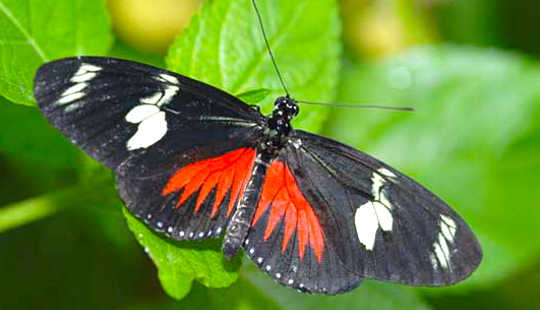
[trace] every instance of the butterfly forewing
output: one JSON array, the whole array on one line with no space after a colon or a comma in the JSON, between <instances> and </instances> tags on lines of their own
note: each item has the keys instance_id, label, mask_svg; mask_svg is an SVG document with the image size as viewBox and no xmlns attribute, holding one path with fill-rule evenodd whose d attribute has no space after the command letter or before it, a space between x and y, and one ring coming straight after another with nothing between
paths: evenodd
<instances>
[{"instance_id":1,"label":"butterfly forewing","mask_svg":"<svg viewBox=\"0 0 540 310\"><path fill-rule=\"evenodd\" d=\"M480 246L467 224L446 203L412 180L381 162L361 152L329 139L297 130L291 137L292 143L287 148L287 161L302 192L316 213L324 231L326 246L334 251L346 269L358 276L412 285L435 286L452 284L469 276L477 268L482 256Z\"/></svg>"},{"instance_id":2,"label":"butterfly forewing","mask_svg":"<svg viewBox=\"0 0 540 310\"><path fill-rule=\"evenodd\" d=\"M254 159L254 148L259 138L262 115L236 98L210 86L177 74L142 64L108 58L84 57L65 59L49 63L40 68L36 76L35 87L35 96L42 112L50 122L72 141L94 158L115 171L120 195L131 212L143 219L155 230L162 231L177 239L190 239L214 237L222 233L239 194L239 189L247 178L245 170ZM197 169L207 174L203 178Z\"/></svg>"}]
</instances>

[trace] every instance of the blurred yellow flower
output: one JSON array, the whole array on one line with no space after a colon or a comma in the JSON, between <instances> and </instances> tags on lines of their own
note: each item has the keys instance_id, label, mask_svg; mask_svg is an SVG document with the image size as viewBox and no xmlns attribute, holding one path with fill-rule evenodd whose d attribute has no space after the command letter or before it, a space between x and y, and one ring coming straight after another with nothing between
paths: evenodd
<instances>
[{"instance_id":1,"label":"blurred yellow flower","mask_svg":"<svg viewBox=\"0 0 540 310\"><path fill-rule=\"evenodd\" d=\"M110 0L108 4L113 26L118 37L137 49L143 51L163 54L176 36L187 26L191 17L200 6L201 0Z\"/></svg>"}]
</instances>

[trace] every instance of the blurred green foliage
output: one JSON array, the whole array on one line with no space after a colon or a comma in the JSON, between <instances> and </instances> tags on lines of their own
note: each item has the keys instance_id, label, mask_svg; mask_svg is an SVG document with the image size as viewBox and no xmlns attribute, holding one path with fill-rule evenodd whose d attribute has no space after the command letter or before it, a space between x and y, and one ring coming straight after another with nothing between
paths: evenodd
<instances>
[{"instance_id":1,"label":"blurred green foliage","mask_svg":"<svg viewBox=\"0 0 540 310\"><path fill-rule=\"evenodd\" d=\"M479 270L466 282L449 288L420 289L368 281L351 293L333 297L304 295L278 285L246 261L225 262L219 250L219 241L175 243L156 235L129 214L125 222L121 205L116 195L112 174L82 153L48 125L33 105L32 82L35 69L44 61L67 56L90 54L120 57L164 67L218 86L252 103L259 102L267 113L275 96L282 94L259 32L249 0L216 0L205 2L189 26L173 43L166 58L137 51L113 37L104 1L50 0L0 0L0 197L0 309L52 308L57 309L325 309L539 309L540 303L535 296L540 287L540 245L534 238L540 235L540 180L540 66L537 60L540 44L536 31L540 23L538 2L531 0L414 1L410 0L342 0L347 44L344 57L339 39L341 27L336 0L259 1L269 39L290 91L297 99L372 103L415 107L415 113L315 108L305 105L295 126L328 135L377 156L423 183L450 203L468 221L480 238L486 256ZM398 42L384 51L384 44L376 48L383 57L374 56L354 32L373 34ZM413 47L420 42L431 45Z\"/></svg>"}]
</instances>

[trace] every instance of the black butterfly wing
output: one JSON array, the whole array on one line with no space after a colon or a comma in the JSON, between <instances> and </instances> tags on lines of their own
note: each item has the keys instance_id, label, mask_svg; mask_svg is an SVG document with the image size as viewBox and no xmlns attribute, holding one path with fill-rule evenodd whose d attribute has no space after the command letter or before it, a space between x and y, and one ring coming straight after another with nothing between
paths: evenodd
<instances>
[{"instance_id":1,"label":"black butterfly wing","mask_svg":"<svg viewBox=\"0 0 540 310\"><path fill-rule=\"evenodd\" d=\"M132 213L144 219L155 230L163 231L177 239L210 237L209 232L219 234L228 220L229 207L238 195L236 187L244 181L244 171L238 166L250 164L263 119L261 114L236 98L213 87L177 74L142 64L110 58L89 57L63 59L46 64L39 69L35 79L35 96L41 110L47 119L67 137L91 156L116 172L120 196ZM206 178L196 178L193 171L205 165ZM177 181L182 175L186 181L182 184ZM220 198L216 201L218 189Z\"/></svg>"},{"instance_id":2,"label":"black butterfly wing","mask_svg":"<svg viewBox=\"0 0 540 310\"><path fill-rule=\"evenodd\" d=\"M294 236L283 252L282 246L287 217L274 216L274 222L278 221L270 237L264 238L273 214L278 212L280 199L274 199L267 209L258 206L262 213L261 219L254 223L246 249L248 253L253 249L253 260L264 270L268 261L293 280L278 281L283 284L314 293L340 293L355 287L363 277L412 285L430 286L449 285L464 279L476 269L482 258L480 246L467 224L444 202L417 183L381 162L347 146L326 138L296 130L290 137L290 142L279 159L289 170L293 179L286 184L289 189L294 182L311 210L303 221L296 219ZM292 246L298 246L299 240L305 238L303 256ZM304 238L297 238L304 233ZM320 234L312 233L321 230Z\"/></svg>"}]
</instances>

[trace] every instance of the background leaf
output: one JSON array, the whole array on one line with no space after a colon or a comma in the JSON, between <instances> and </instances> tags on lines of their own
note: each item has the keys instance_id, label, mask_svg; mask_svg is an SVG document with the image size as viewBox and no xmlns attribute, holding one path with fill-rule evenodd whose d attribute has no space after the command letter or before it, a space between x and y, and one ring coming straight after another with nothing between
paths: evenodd
<instances>
[{"instance_id":1,"label":"background leaf","mask_svg":"<svg viewBox=\"0 0 540 310\"><path fill-rule=\"evenodd\" d=\"M9 156L21 161L32 162L51 167L61 168L76 167L81 162L82 156L82 152L73 145L58 131L52 127L37 109L29 107L9 104L8 101L0 97L0 105L2 108L0 115L0 152L6 156Z\"/></svg>"},{"instance_id":2,"label":"background leaf","mask_svg":"<svg viewBox=\"0 0 540 310\"><path fill-rule=\"evenodd\" d=\"M200 285L194 285L192 292L185 299L180 302L180 308L185 309L222 309L224 308L234 310L266 310L281 309L281 307L272 299L264 293L265 291L257 288L246 279L240 276L240 279L231 286L227 288L209 290L204 288Z\"/></svg>"},{"instance_id":3,"label":"background leaf","mask_svg":"<svg viewBox=\"0 0 540 310\"><path fill-rule=\"evenodd\" d=\"M109 22L104 8L105 0L90 1L76 0L0 0L0 94L13 102L32 106L34 102L32 87L34 75L39 65L46 61L69 56L103 54L107 51L113 39L109 31Z\"/></svg>"},{"instance_id":4,"label":"background leaf","mask_svg":"<svg viewBox=\"0 0 540 310\"><path fill-rule=\"evenodd\" d=\"M273 90L262 105L263 111L270 112L275 97L284 94L273 68L261 35L253 8L250 0L217 0L204 3L202 8L192 21L190 25L171 47L167 59L168 68L174 71L211 84L235 95L254 89L264 88ZM258 1L265 27L277 62L292 96L297 99L327 101L333 99L340 62L339 58L341 50L339 40L340 26L336 0L302 1L277 0L275 1ZM319 130L328 113L321 107L310 107L304 109L295 122L297 126L314 131Z\"/></svg>"},{"instance_id":5,"label":"background leaf","mask_svg":"<svg viewBox=\"0 0 540 310\"><path fill-rule=\"evenodd\" d=\"M132 47L121 41L117 40L109 51L108 56L123 59L139 62L155 66L161 68L165 68L165 63L163 57L157 55L141 52L136 50Z\"/></svg>"},{"instance_id":6,"label":"background leaf","mask_svg":"<svg viewBox=\"0 0 540 310\"><path fill-rule=\"evenodd\" d=\"M254 284L265 292L284 309L304 310L313 309L319 309L346 310L350 309L367 310L392 310L396 309L419 310L426 310L431 309L418 296L413 289L386 283L379 283L371 281L364 281L361 286L346 294L333 296L315 295L309 295L297 292L288 288L278 285L266 275L257 270L253 264L249 261L249 265L246 269L249 278Z\"/></svg>"},{"instance_id":7,"label":"background leaf","mask_svg":"<svg viewBox=\"0 0 540 310\"><path fill-rule=\"evenodd\" d=\"M441 47L416 49L378 63L350 64L344 75L341 101L386 99L379 102L386 104L416 107L415 113L392 113L381 111L365 111L361 112L336 111L334 121L327 133L370 153L421 181L447 201L463 216L478 235L484 250L484 259L478 271L466 282L448 289L454 291L478 283L487 284L507 276L539 253L540 245L536 242L521 242L537 234L540 223L540 209L533 206L540 200L539 186L540 162L540 146L536 143L540 126L540 88L540 67L516 55L472 48ZM446 290L434 289L429 291L440 293Z\"/></svg>"},{"instance_id":8,"label":"background leaf","mask_svg":"<svg viewBox=\"0 0 540 310\"><path fill-rule=\"evenodd\" d=\"M238 98L243 101L250 104L258 103L263 100L269 95L271 91L267 89L258 89L256 90L251 90L237 95Z\"/></svg>"},{"instance_id":9,"label":"background leaf","mask_svg":"<svg viewBox=\"0 0 540 310\"><path fill-rule=\"evenodd\" d=\"M207 287L219 288L231 285L238 277L237 270L240 264L239 258L237 257L230 261L226 261L221 251L221 240L214 239L198 242L194 241L175 242L160 236L153 232L126 210L123 210L129 226L139 242L145 249L146 253L152 258L158 269L159 278L164 289L173 298L180 299L189 293L192 281L196 279Z\"/></svg>"}]
</instances>

